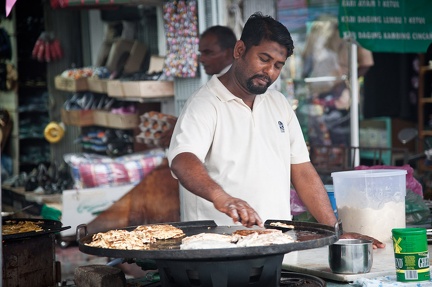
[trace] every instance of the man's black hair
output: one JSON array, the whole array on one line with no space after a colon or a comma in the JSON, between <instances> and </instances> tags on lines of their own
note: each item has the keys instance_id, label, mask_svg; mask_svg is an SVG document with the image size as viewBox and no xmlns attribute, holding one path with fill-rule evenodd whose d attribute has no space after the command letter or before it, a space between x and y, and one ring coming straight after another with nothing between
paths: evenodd
<instances>
[{"instance_id":1,"label":"man's black hair","mask_svg":"<svg viewBox=\"0 0 432 287\"><path fill-rule=\"evenodd\" d=\"M287 28L282 24L274 19L270 16L265 16L260 12L256 12L251 15L245 24L240 40L244 42L247 50L252 46L257 46L264 40L276 42L286 48L288 57L292 55L294 47L292 38Z\"/></svg>"},{"instance_id":2,"label":"man's black hair","mask_svg":"<svg viewBox=\"0 0 432 287\"><path fill-rule=\"evenodd\" d=\"M223 50L228 49L234 49L237 39L233 31L228 27L224 26L216 25L217 26L212 26L206 30L201 34L201 38L203 37L211 34L216 36L219 44L220 46Z\"/></svg>"}]
</instances>

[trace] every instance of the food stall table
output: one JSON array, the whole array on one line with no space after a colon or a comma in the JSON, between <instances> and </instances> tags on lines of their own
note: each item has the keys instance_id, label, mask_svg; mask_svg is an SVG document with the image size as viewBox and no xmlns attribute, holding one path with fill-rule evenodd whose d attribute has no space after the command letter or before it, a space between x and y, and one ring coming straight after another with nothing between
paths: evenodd
<instances>
[{"instance_id":1,"label":"food stall table","mask_svg":"<svg viewBox=\"0 0 432 287\"><path fill-rule=\"evenodd\" d=\"M394 260L394 252L391 242L386 242L386 247L383 249L375 249L373 252L373 264L370 272L363 274L335 274L330 269L328 261L328 246L312 249L296 251L291 252L285 255L282 265L282 269L285 270L316 276L327 280L327 287L340 286L352 286L349 283L362 278L376 278L396 274L396 270ZM432 245L428 245L429 254L432 252ZM432 287L432 282L428 282Z\"/></svg>"}]
</instances>

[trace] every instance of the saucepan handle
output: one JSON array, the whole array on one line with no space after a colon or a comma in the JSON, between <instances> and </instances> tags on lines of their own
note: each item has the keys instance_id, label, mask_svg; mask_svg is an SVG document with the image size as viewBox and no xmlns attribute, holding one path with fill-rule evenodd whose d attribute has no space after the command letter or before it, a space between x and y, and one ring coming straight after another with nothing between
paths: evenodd
<instances>
[{"instance_id":1,"label":"saucepan handle","mask_svg":"<svg viewBox=\"0 0 432 287\"><path fill-rule=\"evenodd\" d=\"M336 222L334 226L335 230L335 233L338 239L339 239L339 237L343 234L342 221L339 219L337 223Z\"/></svg>"}]
</instances>

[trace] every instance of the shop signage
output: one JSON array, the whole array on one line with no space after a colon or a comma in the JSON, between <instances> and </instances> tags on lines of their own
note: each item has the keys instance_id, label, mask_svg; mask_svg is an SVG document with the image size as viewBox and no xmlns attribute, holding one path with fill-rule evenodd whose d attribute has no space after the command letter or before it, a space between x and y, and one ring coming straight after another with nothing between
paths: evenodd
<instances>
[{"instance_id":1,"label":"shop signage","mask_svg":"<svg viewBox=\"0 0 432 287\"><path fill-rule=\"evenodd\" d=\"M358 42L362 47L375 52L421 53L425 53L430 43L432 43L432 0L341 0L339 6L339 24L340 36L343 38L351 38Z\"/></svg>"}]
</instances>

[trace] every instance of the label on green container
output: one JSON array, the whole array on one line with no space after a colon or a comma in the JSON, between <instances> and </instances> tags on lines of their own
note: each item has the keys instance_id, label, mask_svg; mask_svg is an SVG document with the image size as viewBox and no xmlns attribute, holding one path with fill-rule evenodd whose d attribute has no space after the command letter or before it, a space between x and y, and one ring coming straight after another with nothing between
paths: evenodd
<instances>
[{"instance_id":1,"label":"label on green container","mask_svg":"<svg viewBox=\"0 0 432 287\"><path fill-rule=\"evenodd\" d=\"M429 255L428 251L426 229L422 228L398 228L392 230L393 238L393 244L395 256L395 261L397 280L401 282L420 281L426 281L430 279L429 260Z\"/></svg>"}]
</instances>

